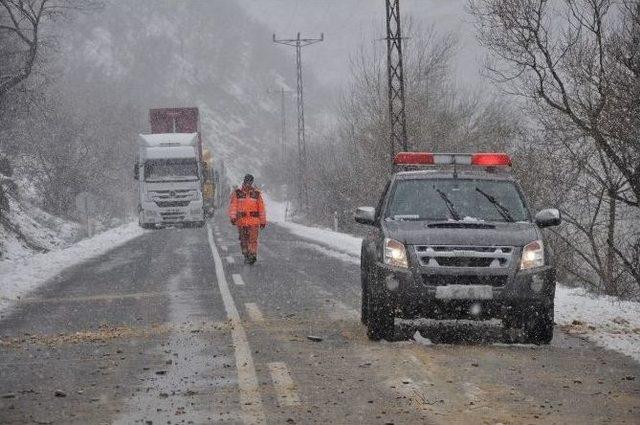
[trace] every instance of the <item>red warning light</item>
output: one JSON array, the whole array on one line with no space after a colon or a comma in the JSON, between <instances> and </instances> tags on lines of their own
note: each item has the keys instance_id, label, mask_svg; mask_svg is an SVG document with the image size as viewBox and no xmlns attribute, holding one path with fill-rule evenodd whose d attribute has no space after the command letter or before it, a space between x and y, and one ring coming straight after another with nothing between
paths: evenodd
<instances>
[{"instance_id":1,"label":"red warning light","mask_svg":"<svg viewBox=\"0 0 640 425\"><path fill-rule=\"evenodd\" d=\"M420 152L399 152L395 157L393 161L394 165L431 165L435 163L434 156L432 153Z\"/></svg>"},{"instance_id":2,"label":"red warning light","mask_svg":"<svg viewBox=\"0 0 640 425\"><path fill-rule=\"evenodd\" d=\"M510 156L505 153L476 153L472 155L471 162L472 165L489 167L494 166L511 166L512 162Z\"/></svg>"}]
</instances>

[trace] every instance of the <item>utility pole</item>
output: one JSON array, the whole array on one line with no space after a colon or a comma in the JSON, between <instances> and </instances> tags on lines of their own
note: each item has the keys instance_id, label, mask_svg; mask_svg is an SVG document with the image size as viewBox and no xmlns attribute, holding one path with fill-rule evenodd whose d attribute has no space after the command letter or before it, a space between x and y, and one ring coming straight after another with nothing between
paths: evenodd
<instances>
[{"instance_id":1,"label":"utility pole","mask_svg":"<svg viewBox=\"0 0 640 425\"><path fill-rule=\"evenodd\" d=\"M277 44L282 44L296 48L297 87L297 109L298 127L297 136L299 161L298 174L298 200L305 210L308 205L308 188L306 175L307 159L304 111L303 82L302 73L302 60L301 53L303 47L320 42L324 41L324 36L322 33L320 38L302 38L299 32L296 39L277 39L275 34L273 34L273 42Z\"/></svg>"},{"instance_id":2,"label":"utility pole","mask_svg":"<svg viewBox=\"0 0 640 425\"><path fill-rule=\"evenodd\" d=\"M402 38L401 34L400 11L399 0L385 0L386 4L387 48L388 99L388 108L390 131L390 147L391 157L393 158L398 149L408 152L408 145L406 125L404 81L403 72Z\"/></svg>"}]
</instances>

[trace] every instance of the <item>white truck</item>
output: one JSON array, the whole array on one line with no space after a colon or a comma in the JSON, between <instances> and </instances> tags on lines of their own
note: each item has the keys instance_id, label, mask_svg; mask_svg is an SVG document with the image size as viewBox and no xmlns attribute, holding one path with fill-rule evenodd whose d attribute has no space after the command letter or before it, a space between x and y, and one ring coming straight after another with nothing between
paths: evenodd
<instances>
[{"instance_id":1,"label":"white truck","mask_svg":"<svg viewBox=\"0 0 640 425\"><path fill-rule=\"evenodd\" d=\"M173 225L196 226L201 228L205 223L202 188L202 163L199 150L199 133L162 133L160 134L139 134L139 147L135 165L134 177L139 183L139 225L144 228L153 228Z\"/></svg>"}]
</instances>

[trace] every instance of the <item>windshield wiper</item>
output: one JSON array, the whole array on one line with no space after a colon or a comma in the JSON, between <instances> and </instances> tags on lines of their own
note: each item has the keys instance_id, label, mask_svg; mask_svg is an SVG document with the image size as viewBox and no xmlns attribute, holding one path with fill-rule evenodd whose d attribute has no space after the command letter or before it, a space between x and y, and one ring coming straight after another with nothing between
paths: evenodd
<instances>
[{"instance_id":1,"label":"windshield wiper","mask_svg":"<svg viewBox=\"0 0 640 425\"><path fill-rule=\"evenodd\" d=\"M438 193L445 203L451 215L454 220L458 221L461 219L460 215L456 209L454 204L444 192L434 186L434 190Z\"/></svg>"},{"instance_id":2,"label":"windshield wiper","mask_svg":"<svg viewBox=\"0 0 640 425\"><path fill-rule=\"evenodd\" d=\"M481 194L492 204L493 204L496 209L505 220L509 222L515 222L515 220L507 208L505 207L491 195L476 187L475 190Z\"/></svg>"}]
</instances>

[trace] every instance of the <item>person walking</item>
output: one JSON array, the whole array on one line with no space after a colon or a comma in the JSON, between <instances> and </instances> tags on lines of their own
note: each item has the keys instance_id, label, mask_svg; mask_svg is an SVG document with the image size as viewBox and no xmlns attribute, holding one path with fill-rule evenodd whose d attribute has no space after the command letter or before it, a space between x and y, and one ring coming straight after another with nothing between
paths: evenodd
<instances>
[{"instance_id":1,"label":"person walking","mask_svg":"<svg viewBox=\"0 0 640 425\"><path fill-rule=\"evenodd\" d=\"M239 236L242 252L245 258L245 263L254 264L257 259L257 254L259 230L265 228L266 224L266 212L263 198L261 192L253 186L254 178L251 174L246 174L243 180L242 186L232 192L228 212L231 223L238 228Z\"/></svg>"}]
</instances>

